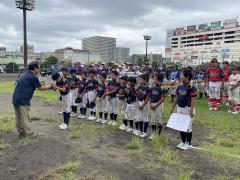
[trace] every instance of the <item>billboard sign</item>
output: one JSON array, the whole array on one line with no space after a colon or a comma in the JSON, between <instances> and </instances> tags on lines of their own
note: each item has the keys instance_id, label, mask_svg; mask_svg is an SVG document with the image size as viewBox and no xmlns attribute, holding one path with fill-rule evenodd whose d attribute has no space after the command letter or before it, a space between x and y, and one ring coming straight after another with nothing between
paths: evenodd
<instances>
[{"instance_id":1,"label":"billboard sign","mask_svg":"<svg viewBox=\"0 0 240 180\"><path fill-rule=\"evenodd\" d=\"M226 53L230 52L230 49L228 48L223 48L222 51L222 53Z\"/></svg>"},{"instance_id":2,"label":"billboard sign","mask_svg":"<svg viewBox=\"0 0 240 180\"><path fill-rule=\"evenodd\" d=\"M232 28L236 27L238 22L237 23L237 19L230 19L223 22L224 29L225 28Z\"/></svg>"},{"instance_id":3,"label":"billboard sign","mask_svg":"<svg viewBox=\"0 0 240 180\"><path fill-rule=\"evenodd\" d=\"M196 25L191 25L193 26L187 26L187 33L195 33L196 31Z\"/></svg>"},{"instance_id":4,"label":"billboard sign","mask_svg":"<svg viewBox=\"0 0 240 180\"><path fill-rule=\"evenodd\" d=\"M176 35L181 35L185 34L185 32L184 27L180 27L182 28L176 28Z\"/></svg>"},{"instance_id":5,"label":"billboard sign","mask_svg":"<svg viewBox=\"0 0 240 180\"><path fill-rule=\"evenodd\" d=\"M199 32L203 32L208 30L208 24L201 24L199 25L198 26L198 30Z\"/></svg>"},{"instance_id":6,"label":"billboard sign","mask_svg":"<svg viewBox=\"0 0 240 180\"><path fill-rule=\"evenodd\" d=\"M167 37L170 37L174 35L174 30L172 29L168 29L167 32Z\"/></svg>"},{"instance_id":7,"label":"billboard sign","mask_svg":"<svg viewBox=\"0 0 240 180\"><path fill-rule=\"evenodd\" d=\"M211 22L211 30L220 29L221 29L222 25L222 22L220 21L214 21L216 22Z\"/></svg>"}]
</instances>

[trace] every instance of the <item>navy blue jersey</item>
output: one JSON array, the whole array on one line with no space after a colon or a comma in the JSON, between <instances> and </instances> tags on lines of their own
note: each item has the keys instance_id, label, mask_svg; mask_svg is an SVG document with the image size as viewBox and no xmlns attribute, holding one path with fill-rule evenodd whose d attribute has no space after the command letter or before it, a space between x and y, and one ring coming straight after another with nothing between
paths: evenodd
<instances>
[{"instance_id":1,"label":"navy blue jersey","mask_svg":"<svg viewBox=\"0 0 240 180\"><path fill-rule=\"evenodd\" d=\"M150 89L148 86L139 86L139 88L137 90L137 99L140 101L145 101L149 95Z\"/></svg>"},{"instance_id":2,"label":"navy blue jersey","mask_svg":"<svg viewBox=\"0 0 240 180\"><path fill-rule=\"evenodd\" d=\"M116 91L110 94L109 95L110 98L115 98L117 95L120 85L117 81L110 81L108 84L108 91L111 91L116 90Z\"/></svg>"},{"instance_id":3,"label":"navy blue jersey","mask_svg":"<svg viewBox=\"0 0 240 180\"><path fill-rule=\"evenodd\" d=\"M88 91L92 91L96 90L98 84L97 80L93 79L91 79L87 81L87 89Z\"/></svg>"},{"instance_id":4,"label":"navy blue jersey","mask_svg":"<svg viewBox=\"0 0 240 180\"><path fill-rule=\"evenodd\" d=\"M56 86L60 87L61 88L65 88L65 91L59 91L61 95L67 95L70 91L70 87L68 79L63 79L60 81L56 82Z\"/></svg>"},{"instance_id":5,"label":"navy blue jersey","mask_svg":"<svg viewBox=\"0 0 240 180\"><path fill-rule=\"evenodd\" d=\"M185 84L183 84L177 87L176 93L177 97L177 104L178 106L183 108L186 107L190 107L191 105L191 99L192 97L196 97L197 95L197 90L195 86L193 86L189 83Z\"/></svg>"},{"instance_id":6,"label":"navy blue jersey","mask_svg":"<svg viewBox=\"0 0 240 180\"><path fill-rule=\"evenodd\" d=\"M127 87L126 92L126 99L127 97L126 102L129 104L131 104L136 102L137 95L137 91L136 91L135 87Z\"/></svg>"},{"instance_id":7,"label":"navy blue jersey","mask_svg":"<svg viewBox=\"0 0 240 180\"><path fill-rule=\"evenodd\" d=\"M124 100L126 97L126 85L124 84L120 84L119 89L118 95L119 94L120 95L119 99L122 100Z\"/></svg>"},{"instance_id":8,"label":"navy blue jersey","mask_svg":"<svg viewBox=\"0 0 240 180\"><path fill-rule=\"evenodd\" d=\"M171 80L175 80L180 79L180 75L179 71L171 71L169 75L169 79Z\"/></svg>"},{"instance_id":9,"label":"navy blue jersey","mask_svg":"<svg viewBox=\"0 0 240 180\"><path fill-rule=\"evenodd\" d=\"M151 103L156 103L160 101L162 97L165 97L166 93L165 95L165 90L160 86L156 87L153 87L150 91L150 99Z\"/></svg>"},{"instance_id":10,"label":"navy blue jersey","mask_svg":"<svg viewBox=\"0 0 240 180\"><path fill-rule=\"evenodd\" d=\"M79 80L80 81L78 77L70 77L72 78L68 78L70 86L70 89L74 89L78 88L79 84Z\"/></svg>"},{"instance_id":11,"label":"navy blue jersey","mask_svg":"<svg viewBox=\"0 0 240 180\"><path fill-rule=\"evenodd\" d=\"M79 81L79 85L78 89L79 87L79 92L80 94L84 93L84 92L86 89L87 84L86 80L83 80Z\"/></svg>"},{"instance_id":12,"label":"navy blue jersey","mask_svg":"<svg viewBox=\"0 0 240 180\"><path fill-rule=\"evenodd\" d=\"M105 73L106 74L110 73L109 72L108 69L104 68L103 68L98 72L101 74Z\"/></svg>"},{"instance_id":13,"label":"navy blue jersey","mask_svg":"<svg viewBox=\"0 0 240 180\"><path fill-rule=\"evenodd\" d=\"M98 83L97 92L97 97L101 98L105 93L107 88L105 84Z\"/></svg>"},{"instance_id":14,"label":"navy blue jersey","mask_svg":"<svg viewBox=\"0 0 240 180\"><path fill-rule=\"evenodd\" d=\"M201 72L197 74L195 78L196 78L196 80L200 81L204 81L205 80L205 76L204 72Z\"/></svg>"}]
</instances>

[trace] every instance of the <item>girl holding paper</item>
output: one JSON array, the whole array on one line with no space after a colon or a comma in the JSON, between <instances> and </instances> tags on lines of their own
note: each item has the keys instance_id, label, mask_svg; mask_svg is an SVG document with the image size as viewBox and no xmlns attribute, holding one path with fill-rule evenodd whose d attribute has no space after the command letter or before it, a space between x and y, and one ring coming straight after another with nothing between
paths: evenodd
<instances>
[{"instance_id":1,"label":"girl holding paper","mask_svg":"<svg viewBox=\"0 0 240 180\"><path fill-rule=\"evenodd\" d=\"M188 115L191 117L191 121L188 128L187 132L180 132L181 139L182 141L181 143L177 145L177 148L184 150L191 149L192 129L192 123L195 113L195 99L197 95L197 91L196 87L190 84L191 79L192 81L193 76L192 71L188 69L184 69L181 75L181 80L182 84L181 85L177 87L176 93L176 97L174 102L172 108L171 112L173 113L175 109L176 105L177 107L177 113L181 114Z\"/></svg>"}]
</instances>

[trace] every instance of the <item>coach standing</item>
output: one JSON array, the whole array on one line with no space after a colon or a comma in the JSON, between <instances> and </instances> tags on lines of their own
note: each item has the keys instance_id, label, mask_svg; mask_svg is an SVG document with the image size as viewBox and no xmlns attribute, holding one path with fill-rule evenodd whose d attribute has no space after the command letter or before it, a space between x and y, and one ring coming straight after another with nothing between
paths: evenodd
<instances>
[{"instance_id":1,"label":"coach standing","mask_svg":"<svg viewBox=\"0 0 240 180\"><path fill-rule=\"evenodd\" d=\"M38 62L34 61L30 63L28 67L28 71L23 75L19 79L15 88L13 96L12 103L14 107L16 120L16 125L19 135L20 139L26 136L30 136L30 137L34 136L34 133L33 133L28 125L29 119L30 106L30 102L33 96L35 90L37 89L41 91L45 91L51 88L51 85L46 86L42 86L39 81L38 76L40 73L40 66Z\"/></svg>"}]
</instances>

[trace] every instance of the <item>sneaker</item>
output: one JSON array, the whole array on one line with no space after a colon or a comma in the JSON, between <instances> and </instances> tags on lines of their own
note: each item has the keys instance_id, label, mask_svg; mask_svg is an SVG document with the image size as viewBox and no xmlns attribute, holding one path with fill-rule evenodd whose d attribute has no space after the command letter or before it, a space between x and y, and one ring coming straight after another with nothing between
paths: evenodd
<instances>
[{"instance_id":1,"label":"sneaker","mask_svg":"<svg viewBox=\"0 0 240 180\"><path fill-rule=\"evenodd\" d=\"M63 126L64 123L63 123L58 126L59 128Z\"/></svg>"},{"instance_id":2,"label":"sneaker","mask_svg":"<svg viewBox=\"0 0 240 180\"><path fill-rule=\"evenodd\" d=\"M99 118L95 121L98 123L101 123L102 120Z\"/></svg>"},{"instance_id":3,"label":"sneaker","mask_svg":"<svg viewBox=\"0 0 240 180\"><path fill-rule=\"evenodd\" d=\"M210 112L211 111L215 109L213 107L209 107Z\"/></svg>"},{"instance_id":4,"label":"sneaker","mask_svg":"<svg viewBox=\"0 0 240 180\"><path fill-rule=\"evenodd\" d=\"M133 131L134 130L130 127L128 128L127 128L126 132L128 133L132 133Z\"/></svg>"},{"instance_id":5,"label":"sneaker","mask_svg":"<svg viewBox=\"0 0 240 180\"><path fill-rule=\"evenodd\" d=\"M141 133L140 133L139 137L143 138L147 137L147 133L143 132Z\"/></svg>"},{"instance_id":6,"label":"sneaker","mask_svg":"<svg viewBox=\"0 0 240 180\"><path fill-rule=\"evenodd\" d=\"M133 133L134 135L139 136L141 134L140 130L134 130Z\"/></svg>"},{"instance_id":7,"label":"sneaker","mask_svg":"<svg viewBox=\"0 0 240 180\"><path fill-rule=\"evenodd\" d=\"M120 130L125 131L129 128L124 124L122 124L119 128Z\"/></svg>"},{"instance_id":8,"label":"sneaker","mask_svg":"<svg viewBox=\"0 0 240 180\"><path fill-rule=\"evenodd\" d=\"M178 144L177 147L178 149L182 149L183 151L183 146L185 146L185 143L182 142Z\"/></svg>"},{"instance_id":9,"label":"sneaker","mask_svg":"<svg viewBox=\"0 0 240 180\"><path fill-rule=\"evenodd\" d=\"M115 122L114 120L111 125L114 126L118 125L117 124L116 120Z\"/></svg>"},{"instance_id":10,"label":"sneaker","mask_svg":"<svg viewBox=\"0 0 240 180\"><path fill-rule=\"evenodd\" d=\"M57 113L59 114L63 114L63 111L59 112Z\"/></svg>"},{"instance_id":11,"label":"sneaker","mask_svg":"<svg viewBox=\"0 0 240 180\"><path fill-rule=\"evenodd\" d=\"M212 109L216 111L219 110L219 108L215 108L217 107L214 108Z\"/></svg>"},{"instance_id":12,"label":"sneaker","mask_svg":"<svg viewBox=\"0 0 240 180\"><path fill-rule=\"evenodd\" d=\"M85 119L87 117L81 114L78 116L78 119Z\"/></svg>"},{"instance_id":13,"label":"sneaker","mask_svg":"<svg viewBox=\"0 0 240 180\"><path fill-rule=\"evenodd\" d=\"M184 150L188 150L193 148L192 145L188 144L190 143L185 143Z\"/></svg>"},{"instance_id":14,"label":"sneaker","mask_svg":"<svg viewBox=\"0 0 240 180\"><path fill-rule=\"evenodd\" d=\"M119 126L119 130L124 130L126 126L124 124L121 124L120 128Z\"/></svg>"},{"instance_id":15,"label":"sneaker","mask_svg":"<svg viewBox=\"0 0 240 180\"><path fill-rule=\"evenodd\" d=\"M86 119L88 120L92 120L93 115L92 117L91 115Z\"/></svg>"},{"instance_id":16,"label":"sneaker","mask_svg":"<svg viewBox=\"0 0 240 180\"><path fill-rule=\"evenodd\" d=\"M148 138L151 140L154 138L156 133L152 133L150 137Z\"/></svg>"},{"instance_id":17,"label":"sneaker","mask_svg":"<svg viewBox=\"0 0 240 180\"><path fill-rule=\"evenodd\" d=\"M107 122L107 120L101 120L102 125L103 124L106 124Z\"/></svg>"},{"instance_id":18,"label":"sneaker","mask_svg":"<svg viewBox=\"0 0 240 180\"><path fill-rule=\"evenodd\" d=\"M228 113L231 114L232 112L232 110L228 110Z\"/></svg>"},{"instance_id":19,"label":"sneaker","mask_svg":"<svg viewBox=\"0 0 240 180\"><path fill-rule=\"evenodd\" d=\"M75 114L73 113L70 114L71 117L75 117Z\"/></svg>"},{"instance_id":20,"label":"sneaker","mask_svg":"<svg viewBox=\"0 0 240 180\"><path fill-rule=\"evenodd\" d=\"M112 125L113 121L111 120L106 124L111 125Z\"/></svg>"},{"instance_id":21,"label":"sneaker","mask_svg":"<svg viewBox=\"0 0 240 180\"><path fill-rule=\"evenodd\" d=\"M229 106L229 103L226 103L226 106Z\"/></svg>"},{"instance_id":22,"label":"sneaker","mask_svg":"<svg viewBox=\"0 0 240 180\"><path fill-rule=\"evenodd\" d=\"M240 113L237 111L233 111L232 114L236 115L236 114Z\"/></svg>"},{"instance_id":23,"label":"sneaker","mask_svg":"<svg viewBox=\"0 0 240 180\"><path fill-rule=\"evenodd\" d=\"M67 124L62 124L64 125L60 127L61 130L65 130L69 127L68 126Z\"/></svg>"}]
</instances>

